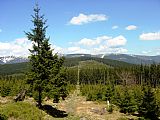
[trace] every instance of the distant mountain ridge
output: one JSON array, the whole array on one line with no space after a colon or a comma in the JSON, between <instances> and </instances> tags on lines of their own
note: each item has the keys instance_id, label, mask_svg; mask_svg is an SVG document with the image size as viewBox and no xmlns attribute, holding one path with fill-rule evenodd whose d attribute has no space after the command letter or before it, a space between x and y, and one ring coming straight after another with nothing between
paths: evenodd
<instances>
[{"instance_id":1,"label":"distant mountain ridge","mask_svg":"<svg viewBox=\"0 0 160 120\"><path fill-rule=\"evenodd\" d=\"M99 54L95 55L87 54L65 54L67 55L62 55L65 56L67 58L85 57L92 58L96 58L109 59L114 60L121 61L133 64L145 64L160 63L160 55L156 56L150 56L138 55L122 54ZM6 56L4 57L0 57L0 64L10 64L19 63L28 62L29 60L28 58L24 57L7 56Z\"/></svg>"},{"instance_id":2,"label":"distant mountain ridge","mask_svg":"<svg viewBox=\"0 0 160 120\"><path fill-rule=\"evenodd\" d=\"M10 56L3 56L5 57L0 57L0 64L12 64L17 63L28 62L29 61L28 58L24 57L20 57Z\"/></svg>"},{"instance_id":3,"label":"distant mountain ridge","mask_svg":"<svg viewBox=\"0 0 160 120\"><path fill-rule=\"evenodd\" d=\"M70 58L71 57L94 57L98 58L109 59L114 60L121 61L133 64L145 64L160 63L160 55L154 56L150 56L138 55L122 54L99 54L95 55L87 54L70 54L65 56Z\"/></svg>"},{"instance_id":4,"label":"distant mountain ridge","mask_svg":"<svg viewBox=\"0 0 160 120\"><path fill-rule=\"evenodd\" d=\"M110 54L106 55L102 58L107 59L109 59L121 61L133 64L149 64L156 63L160 63L160 56L150 56L136 55L122 54Z\"/></svg>"}]
</instances>

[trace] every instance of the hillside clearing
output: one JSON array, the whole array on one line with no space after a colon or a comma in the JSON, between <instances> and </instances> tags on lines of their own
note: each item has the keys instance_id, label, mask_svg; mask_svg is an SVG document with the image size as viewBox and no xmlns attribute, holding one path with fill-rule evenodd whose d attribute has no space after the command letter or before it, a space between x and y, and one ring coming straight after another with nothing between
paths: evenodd
<instances>
[{"instance_id":1,"label":"hillside clearing","mask_svg":"<svg viewBox=\"0 0 160 120\"><path fill-rule=\"evenodd\" d=\"M5 98L1 97L0 100L0 113L8 117L9 119L10 120L117 120L121 118L137 119L136 118L135 116L126 115L122 113L119 112L118 109L113 111L113 113L111 114L107 112L104 108L107 108L106 104L104 103L90 101L86 101L86 98L82 96L80 96L79 90L75 90L74 92L67 97L65 101L60 101L60 103L53 103L52 100L44 101L44 105L49 105L53 107L53 108L57 108L60 111L67 111L65 112L69 115L65 117L53 117L45 112L45 111L38 109L35 105L35 101L31 98L26 98L25 101L21 102L16 102L18 103L13 102L11 97L7 97Z\"/></svg>"}]
</instances>

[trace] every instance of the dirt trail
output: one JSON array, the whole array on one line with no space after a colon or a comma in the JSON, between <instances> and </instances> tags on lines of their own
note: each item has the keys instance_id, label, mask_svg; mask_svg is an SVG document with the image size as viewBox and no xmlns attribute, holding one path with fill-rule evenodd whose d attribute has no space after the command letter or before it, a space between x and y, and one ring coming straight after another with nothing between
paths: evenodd
<instances>
[{"instance_id":1,"label":"dirt trail","mask_svg":"<svg viewBox=\"0 0 160 120\"><path fill-rule=\"evenodd\" d=\"M73 93L74 94L70 94L65 101L63 101L58 104L58 108L62 110L66 111L66 112L71 114L80 116L82 119L83 120L105 120L105 115L99 115L102 113L100 113L102 109L106 107L105 103L103 106L101 103L101 105L97 103L97 104L91 101L86 101L86 98L82 96L80 96L80 86L78 85L77 84L76 89ZM103 111L104 112L103 114L107 113Z\"/></svg>"},{"instance_id":2,"label":"dirt trail","mask_svg":"<svg viewBox=\"0 0 160 120\"><path fill-rule=\"evenodd\" d=\"M86 98L84 96L80 96L80 87L78 84L76 87L76 90L66 98L66 100L59 103L58 104L58 109L63 110L73 115L77 115L81 117L81 119L79 120L118 120L116 119L124 117L129 118L136 118L133 116L126 115L122 113L121 113L118 111L114 110L112 114L108 113L106 109L104 108L107 108L107 104L103 103L101 103L90 101L86 101Z\"/></svg>"}]
</instances>

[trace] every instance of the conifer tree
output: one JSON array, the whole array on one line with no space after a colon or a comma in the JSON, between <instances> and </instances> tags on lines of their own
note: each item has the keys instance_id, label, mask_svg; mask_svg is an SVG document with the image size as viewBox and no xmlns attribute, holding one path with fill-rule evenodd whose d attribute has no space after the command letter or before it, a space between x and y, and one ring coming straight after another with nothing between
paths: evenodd
<instances>
[{"instance_id":1,"label":"conifer tree","mask_svg":"<svg viewBox=\"0 0 160 120\"><path fill-rule=\"evenodd\" d=\"M154 120L158 120L158 115L160 112L157 104L155 99L154 92L153 92L151 87L149 86L150 87L146 86L148 87L144 87L144 95L141 103L139 107L139 111L138 111L142 117L146 118L147 119Z\"/></svg>"},{"instance_id":2,"label":"conifer tree","mask_svg":"<svg viewBox=\"0 0 160 120\"><path fill-rule=\"evenodd\" d=\"M134 113L136 109L136 105L134 100L130 94L127 88L125 88L124 95L124 96L125 97L121 98L120 106L119 104L120 110L120 112L125 113Z\"/></svg>"},{"instance_id":3,"label":"conifer tree","mask_svg":"<svg viewBox=\"0 0 160 120\"><path fill-rule=\"evenodd\" d=\"M49 43L49 38L46 38L46 30L47 26L45 26L46 22L45 18L44 20L44 15L41 15L39 14L40 10L37 4L36 7L34 9L34 13L36 13L32 16L33 20L32 21L34 25L34 28L30 30L32 31L26 33L28 40L32 41L33 47L33 48L29 50L31 54L29 57L30 59L31 69L28 75L28 82L30 85L33 91L37 93L37 97L38 107L41 108L42 106L42 99L44 95L45 94L41 94L46 92L45 96L46 95L48 95L48 93L53 93L54 91L57 95L59 91L64 82L63 79L64 76L60 75L59 74L61 70L63 62L64 62L64 58L60 58L57 54L53 55L53 49L52 51L51 46ZM59 97L61 96L57 96L55 97ZM56 84L59 83L60 85ZM56 96L51 96L54 97Z\"/></svg>"},{"instance_id":4,"label":"conifer tree","mask_svg":"<svg viewBox=\"0 0 160 120\"><path fill-rule=\"evenodd\" d=\"M111 102L112 96L113 98L114 90L114 85L109 82L109 84L107 85L104 95L105 93L105 100Z\"/></svg>"}]
</instances>

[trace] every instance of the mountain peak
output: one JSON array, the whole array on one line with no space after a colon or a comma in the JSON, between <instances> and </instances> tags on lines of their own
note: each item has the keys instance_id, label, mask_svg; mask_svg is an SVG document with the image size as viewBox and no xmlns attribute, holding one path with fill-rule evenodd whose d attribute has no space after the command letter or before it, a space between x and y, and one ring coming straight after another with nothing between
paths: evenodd
<instances>
[{"instance_id":1,"label":"mountain peak","mask_svg":"<svg viewBox=\"0 0 160 120\"><path fill-rule=\"evenodd\" d=\"M4 57L0 57L0 64L11 64L15 63L28 62L28 58L24 57L20 57L10 56L2 56Z\"/></svg>"}]
</instances>

